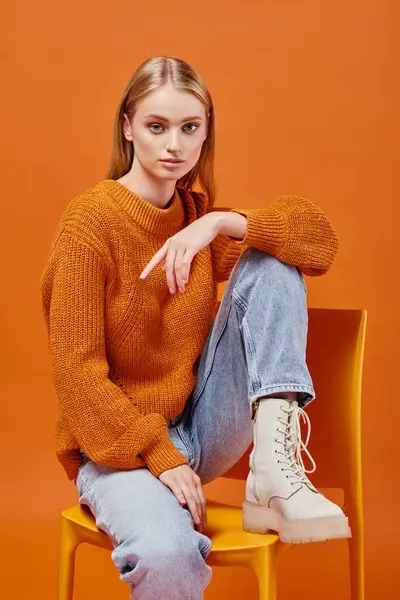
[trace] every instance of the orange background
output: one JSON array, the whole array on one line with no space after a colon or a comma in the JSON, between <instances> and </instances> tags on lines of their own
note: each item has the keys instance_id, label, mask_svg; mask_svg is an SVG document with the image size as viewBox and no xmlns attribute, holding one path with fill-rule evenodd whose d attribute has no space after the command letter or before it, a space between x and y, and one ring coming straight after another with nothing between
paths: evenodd
<instances>
[{"instance_id":1,"label":"orange background","mask_svg":"<svg viewBox=\"0 0 400 600\"><path fill-rule=\"evenodd\" d=\"M399 114L398 41L399 5L397 0L367 0L324 2L317 0L218 1L186 2L79 1L17 0L3 5L0 27L2 147L1 154L2 277L1 346L2 356L0 442L2 476L1 491L0 596L9 600L55 600L60 510L76 501L76 493L58 465L52 451L55 402L38 284L55 227L70 198L104 177L110 149L113 116L125 83L138 65L151 55L168 54L184 58L200 71L214 96L217 119L217 175L219 205L260 206L281 193L299 193L315 201L326 211L341 236L341 252L329 275L309 282L309 306L367 308L369 313L364 383L363 440L366 538L366 598L399 597L399 569L395 567L399 534L398 508L398 413L396 379L399 369L397 345L398 235L398 204L395 171L398 164ZM279 598L348 599L348 578L345 542L297 547L283 557L279 573ZM75 600L125 599L129 596L105 550L79 549ZM257 598L253 576L245 570L216 570L206 598ZM243 484L229 484L229 498L240 504ZM221 497L225 489L220 481L208 486L210 497Z\"/></svg>"}]
</instances>

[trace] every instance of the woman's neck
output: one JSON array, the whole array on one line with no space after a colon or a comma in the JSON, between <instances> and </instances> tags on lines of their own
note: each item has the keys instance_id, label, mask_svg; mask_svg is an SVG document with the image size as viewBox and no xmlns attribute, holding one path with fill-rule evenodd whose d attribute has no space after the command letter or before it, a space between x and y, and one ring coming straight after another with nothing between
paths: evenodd
<instances>
[{"instance_id":1,"label":"woman's neck","mask_svg":"<svg viewBox=\"0 0 400 600\"><path fill-rule=\"evenodd\" d=\"M176 182L172 181L155 180L149 176L138 163L134 161L131 170L117 181L143 199L155 206L162 209L167 207L171 200L174 194Z\"/></svg>"}]
</instances>

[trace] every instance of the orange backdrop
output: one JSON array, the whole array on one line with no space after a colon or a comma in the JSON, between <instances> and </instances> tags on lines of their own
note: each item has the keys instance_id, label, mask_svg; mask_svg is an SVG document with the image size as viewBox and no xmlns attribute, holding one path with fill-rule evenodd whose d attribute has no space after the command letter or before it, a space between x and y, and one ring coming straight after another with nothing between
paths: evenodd
<instances>
[{"instance_id":1,"label":"orange backdrop","mask_svg":"<svg viewBox=\"0 0 400 600\"><path fill-rule=\"evenodd\" d=\"M366 586L368 599L399 596L399 570L395 568L399 527L397 516L399 481L397 465L398 412L395 382L389 378L400 368L397 349L398 205L394 175L398 164L399 115L398 42L399 5L397 0L335 0L297 0L172 2L88 1L17 0L4 4L0 26L2 147L1 152L2 277L1 346L1 492L0 597L21 600L55 600L60 510L76 501L76 494L52 454L55 401L39 294L39 281L55 227L69 198L103 178L110 148L113 115L124 86L134 69L150 55L169 54L184 58L200 71L214 96L217 116L217 156L218 204L257 208L281 193L300 193L319 203L340 232L341 252L329 275L309 282L309 306L369 309L363 400L364 468L366 539ZM311 600L349 598L345 542L297 547L283 557L279 575L280 600L296 597ZM78 553L76 600L121 599L128 597L107 552L83 547ZM206 598L256 598L253 576L245 570L216 570ZM229 493L234 502L242 501L243 487L230 484ZM220 481L208 487L211 496L224 494Z\"/></svg>"}]
</instances>

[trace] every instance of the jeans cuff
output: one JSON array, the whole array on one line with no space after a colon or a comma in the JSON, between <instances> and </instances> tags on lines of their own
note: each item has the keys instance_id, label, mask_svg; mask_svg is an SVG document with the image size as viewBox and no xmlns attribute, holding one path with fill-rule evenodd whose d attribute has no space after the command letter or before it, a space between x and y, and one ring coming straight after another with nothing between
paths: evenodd
<instances>
[{"instance_id":1,"label":"jeans cuff","mask_svg":"<svg viewBox=\"0 0 400 600\"><path fill-rule=\"evenodd\" d=\"M315 399L315 392L313 387L309 385L305 385L288 383L283 383L279 384L276 384L261 388L254 395L250 397L250 402L251 404L256 400L269 395L278 393L283 392L298 392L298 403L301 408L303 408L308 405L311 401Z\"/></svg>"}]
</instances>

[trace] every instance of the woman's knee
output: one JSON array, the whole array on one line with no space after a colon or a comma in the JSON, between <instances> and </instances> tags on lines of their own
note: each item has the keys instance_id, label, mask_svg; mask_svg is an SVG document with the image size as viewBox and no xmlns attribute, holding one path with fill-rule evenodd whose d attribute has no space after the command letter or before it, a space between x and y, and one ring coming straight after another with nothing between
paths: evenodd
<instances>
[{"instance_id":1,"label":"woman's knee","mask_svg":"<svg viewBox=\"0 0 400 600\"><path fill-rule=\"evenodd\" d=\"M274 289L278 289L282 287L286 290L291 289L303 293L306 289L306 285L302 273L294 266L283 262L274 256L261 250L253 248L249 248L243 254L239 260L238 266L240 273L236 285L241 285L250 289L254 287L255 283L267 288L270 293Z\"/></svg>"},{"instance_id":2,"label":"woman's knee","mask_svg":"<svg viewBox=\"0 0 400 600\"><path fill-rule=\"evenodd\" d=\"M172 534L164 536L160 533L149 535L140 539L133 535L114 550L113 555L113 560L121 574L123 580L133 584L142 577L144 573L155 580L162 577L164 581L177 582L189 576L193 571L199 576L207 579L210 569L205 562L211 548L211 540L193 529L193 535L189 536Z\"/></svg>"}]
</instances>

